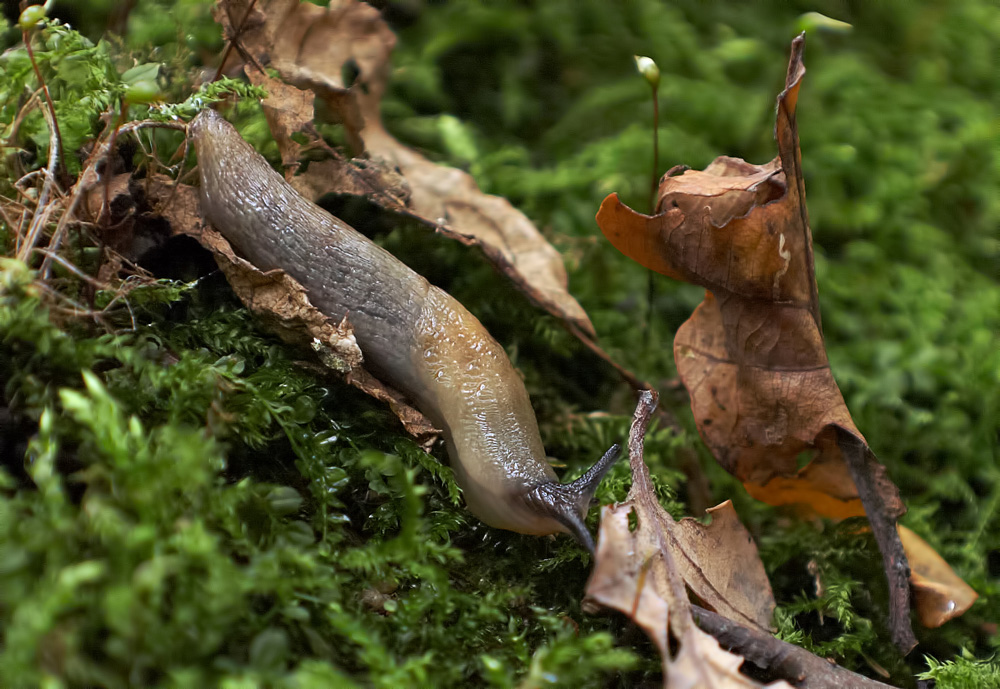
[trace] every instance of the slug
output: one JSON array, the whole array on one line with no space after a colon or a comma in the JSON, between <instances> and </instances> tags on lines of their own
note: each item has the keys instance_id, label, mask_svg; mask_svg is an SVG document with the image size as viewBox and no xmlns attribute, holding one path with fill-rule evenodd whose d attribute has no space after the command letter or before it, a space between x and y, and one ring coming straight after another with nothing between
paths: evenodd
<instances>
[{"instance_id":1,"label":"slug","mask_svg":"<svg viewBox=\"0 0 1000 689\"><path fill-rule=\"evenodd\" d=\"M300 195L216 112L207 108L188 127L197 152L202 210L206 218L250 261L261 270L281 269L303 285L315 307L337 320L347 315L368 366L376 375L404 392L444 433L450 461L470 511L487 525L526 534L569 533L593 553L593 540L583 521L598 485L621 451L616 444L578 480L561 485L547 460L526 388L502 347L463 305L336 217Z\"/></svg>"}]
</instances>

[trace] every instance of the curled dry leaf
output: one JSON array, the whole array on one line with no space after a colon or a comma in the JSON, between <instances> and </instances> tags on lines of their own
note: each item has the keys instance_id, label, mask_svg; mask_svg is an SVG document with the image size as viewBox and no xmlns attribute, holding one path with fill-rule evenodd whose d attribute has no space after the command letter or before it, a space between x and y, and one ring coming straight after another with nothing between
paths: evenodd
<instances>
[{"instance_id":1,"label":"curled dry leaf","mask_svg":"<svg viewBox=\"0 0 1000 689\"><path fill-rule=\"evenodd\" d=\"M214 14L225 34L247 62L260 74L267 67L275 69L286 83L313 92L325 101L331 112L342 119L352 150L360 154L364 146L358 133L364 125L353 86L345 82L343 66L349 62L357 69L369 74L374 66L386 63L396 38L374 9L362 3L333 1L328 9L297 0L218 0Z\"/></svg>"},{"instance_id":2,"label":"curled dry leaf","mask_svg":"<svg viewBox=\"0 0 1000 689\"><path fill-rule=\"evenodd\" d=\"M387 210L400 213L408 213L406 206L409 198L409 188L406 180L397 170L390 168L380 161L362 158L346 159L338 155L330 159L310 163L308 172L294 177L289 183L301 194L307 198L317 199L330 192L365 197Z\"/></svg>"},{"instance_id":3,"label":"curled dry leaf","mask_svg":"<svg viewBox=\"0 0 1000 689\"><path fill-rule=\"evenodd\" d=\"M401 394L372 376L362 365L362 354L355 341L352 328L346 318L339 322L326 316L309 302L305 288L283 271L277 270L263 272L237 255L225 238L208 226L201 213L196 189L186 185L176 185L168 178L156 176L150 186L150 203L170 224L172 233L190 236L211 252L236 294L267 330L277 335L284 341L312 349L325 367L341 375L352 385L373 397L387 403L411 435L427 449L434 443L440 433L425 416L409 404Z\"/></svg>"},{"instance_id":4,"label":"curled dry leaf","mask_svg":"<svg viewBox=\"0 0 1000 689\"><path fill-rule=\"evenodd\" d=\"M895 521L905 510L897 490L855 426L830 369L824 347L795 116L799 90L804 73L801 36L794 41L785 89L778 97L776 132L779 157L762 166L722 156L701 172L674 167L661 181L657 216L637 214L611 195L603 203L597 219L606 237L622 252L654 271L707 288L706 298L675 336L674 354L679 373L689 393L698 430L722 466L742 480L752 496L774 505L794 504L833 518L867 515L882 554L890 589L890 614L894 640L906 652L915 644L908 617L908 565L895 528ZM812 459L800 471L800 457Z\"/></svg>"},{"instance_id":5,"label":"curled dry leaf","mask_svg":"<svg viewBox=\"0 0 1000 689\"><path fill-rule=\"evenodd\" d=\"M657 501L642 455L642 440L656 401L654 393L642 392L628 441L633 482L627 502L603 508L595 566L585 593L591 600L624 612L643 628L659 648L664 664L665 687L754 687L761 686L737 671L744 659L722 649L715 640L694 625L685 589L685 582L701 599L741 625L759 629L768 627L774 604L769 583L750 536L736 518L730 502L715 508L712 524L707 527L689 519L676 523ZM668 628L681 645L677 655L671 657L668 642ZM789 686L783 682L770 686Z\"/></svg>"},{"instance_id":6,"label":"curled dry leaf","mask_svg":"<svg viewBox=\"0 0 1000 689\"><path fill-rule=\"evenodd\" d=\"M401 210L461 243L480 247L489 259L539 306L571 324L578 335L592 340L596 334L584 310L567 291L567 275L560 256L528 219L504 198L484 194L466 172L433 163L400 143L382 127L379 108L390 72L389 58L396 39L375 8L356 0L341 0L326 8L294 0L220 0L215 16L248 62L256 66L268 65L276 69L284 81L319 94L345 126L351 148L358 154L363 150L401 173L410 191L404 208L400 210L397 193L371 193L371 200L397 212ZM305 175L316 178L304 185L317 191L344 193L325 177L327 170L311 170ZM353 71L358 77L346 84L344 74Z\"/></svg>"}]
</instances>

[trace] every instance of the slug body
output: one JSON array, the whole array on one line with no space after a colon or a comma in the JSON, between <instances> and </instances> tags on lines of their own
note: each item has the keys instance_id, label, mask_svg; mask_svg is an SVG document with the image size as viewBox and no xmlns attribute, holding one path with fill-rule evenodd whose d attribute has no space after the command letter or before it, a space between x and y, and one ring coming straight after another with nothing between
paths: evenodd
<instances>
[{"instance_id":1,"label":"slug body","mask_svg":"<svg viewBox=\"0 0 1000 689\"><path fill-rule=\"evenodd\" d=\"M583 521L597 485L618 456L614 446L587 474L571 484L560 484L546 457L525 385L502 349L475 317L457 301L339 219L299 195L216 111L204 110L188 127L197 151L204 215L245 257L262 270L282 269L305 287L314 306L335 319L348 316L368 366L383 379L402 390L444 433L453 469L470 511L488 525L527 534L571 533L592 551L594 543Z\"/></svg>"}]
</instances>

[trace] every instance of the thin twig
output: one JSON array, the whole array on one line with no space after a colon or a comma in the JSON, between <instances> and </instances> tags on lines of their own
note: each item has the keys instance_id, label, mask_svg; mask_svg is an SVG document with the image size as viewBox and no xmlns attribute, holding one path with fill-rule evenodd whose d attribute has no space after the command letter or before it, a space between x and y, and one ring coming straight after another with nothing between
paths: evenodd
<instances>
[{"instance_id":1,"label":"thin twig","mask_svg":"<svg viewBox=\"0 0 1000 689\"><path fill-rule=\"evenodd\" d=\"M655 515L660 506L656 499L649 471L643 459L643 444L645 435L658 401L658 394L653 390L644 390L639 393L639 398L629 433L628 444L629 457L633 483L627 499L640 505L643 513ZM671 544L666 542L665 538L676 540L674 534L657 529L659 555L663 558L666 572L670 600L666 600L670 611L669 621L670 629L676 639L682 639L693 623L692 616L684 582L673 559ZM665 666L670 662L665 656ZM671 521L667 523L666 528L670 528Z\"/></svg>"},{"instance_id":2,"label":"thin twig","mask_svg":"<svg viewBox=\"0 0 1000 689\"><path fill-rule=\"evenodd\" d=\"M659 164L658 159L659 148L658 143L658 127L659 117L658 88L654 86L653 89L653 157L651 179L650 204L650 214L655 214L656 212L659 176L658 175Z\"/></svg>"},{"instance_id":3,"label":"thin twig","mask_svg":"<svg viewBox=\"0 0 1000 689\"><path fill-rule=\"evenodd\" d=\"M658 84L651 84L652 88L653 114L653 141L652 145L653 149L649 209L650 215L656 215L659 183L658 163L659 154L658 135L659 117ZM644 327L643 343L644 349L648 350L652 341L652 336L654 325L653 314L656 295L656 283L653 271L647 271L647 309Z\"/></svg>"},{"instance_id":4,"label":"thin twig","mask_svg":"<svg viewBox=\"0 0 1000 689\"><path fill-rule=\"evenodd\" d=\"M104 290L109 288L109 285L102 283L86 273L74 264L58 254L46 249L36 249L37 252L42 254L64 267L64 268L92 286L96 289Z\"/></svg>"},{"instance_id":5,"label":"thin twig","mask_svg":"<svg viewBox=\"0 0 1000 689\"><path fill-rule=\"evenodd\" d=\"M233 36L229 38L226 48L219 66L212 82L218 81L221 77L226 63L232 51L237 44L240 36L245 30L246 24L256 4L257 0L251 0L244 16L238 27L235 28ZM260 70L263 74L264 68L258 64L256 60L251 58L251 60ZM242 55L244 51L240 51Z\"/></svg>"},{"instance_id":6,"label":"thin twig","mask_svg":"<svg viewBox=\"0 0 1000 689\"><path fill-rule=\"evenodd\" d=\"M889 627L893 643L905 656L918 644L910 622L910 567L896 527L896 519L891 515L883 494L884 490L878 490L885 482L880 480L879 470L885 471L877 463L869 448L854 435L837 427L837 443L844 461L856 486L883 561L883 566L888 583L889 601Z\"/></svg>"},{"instance_id":7,"label":"thin twig","mask_svg":"<svg viewBox=\"0 0 1000 689\"><path fill-rule=\"evenodd\" d=\"M55 138L61 154L62 139L55 114L55 108L47 84L44 79L36 62L31 44L30 30L22 30L23 41L28 55L34 71L45 97L52 119L52 126L55 132Z\"/></svg>"},{"instance_id":8,"label":"thin twig","mask_svg":"<svg viewBox=\"0 0 1000 689\"><path fill-rule=\"evenodd\" d=\"M36 203L34 215L23 244L18 249L16 256L18 260L25 262L35 246L53 208L49 205L49 197L55 184L55 170L59 160L59 132L55 125L54 110L50 112L44 109L42 111L50 130L49 157L45 173L45 181Z\"/></svg>"},{"instance_id":9,"label":"thin twig","mask_svg":"<svg viewBox=\"0 0 1000 689\"><path fill-rule=\"evenodd\" d=\"M764 672L768 680L784 679L798 689L893 689L891 686L855 673L817 656L802 648L778 639L763 631L748 627L692 604L691 611L695 621L701 629L716 638L722 647L738 654Z\"/></svg>"},{"instance_id":10,"label":"thin twig","mask_svg":"<svg viewBox=\"0 0 1000 689\"><path fill-rule=\"evenodd\" d=\"M34 185L32 180L45 174L45 169L43 168L28 172L21 176L14 184L15 189L26 199L32 203L36 203L36 199L31 197L29 191Z\"/></svg>"}]
</instances>

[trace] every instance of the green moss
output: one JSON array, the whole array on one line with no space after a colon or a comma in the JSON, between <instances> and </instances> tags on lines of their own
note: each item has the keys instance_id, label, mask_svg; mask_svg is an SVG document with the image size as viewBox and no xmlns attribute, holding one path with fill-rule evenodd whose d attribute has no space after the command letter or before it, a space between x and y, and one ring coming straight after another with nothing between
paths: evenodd
<instances>
[{"instance_id":1,"label":"green moss","mask_svg":"<svg viewBox=\"0 0 1000 689\"><path fill-rule=\"evenodd\" d=\"M920 674L919 678L925 680L934 680L936 688L945 689L995 689L1000 686L1000 671L995 664L984 660L977 660L964 650L962 654L955 660L941 662L931 657L926 658L928 670Z\"/></svg>"}]
</instances>

